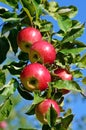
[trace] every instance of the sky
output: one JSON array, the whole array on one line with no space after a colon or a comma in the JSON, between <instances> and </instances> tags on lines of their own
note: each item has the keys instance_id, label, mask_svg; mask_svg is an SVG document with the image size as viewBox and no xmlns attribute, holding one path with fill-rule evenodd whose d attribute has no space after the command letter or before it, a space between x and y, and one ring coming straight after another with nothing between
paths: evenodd
<instances>
[{"instance_id":1,"label":"sky","mask_svg":"<svg viewBox=\"0 0 86 130\"><path fill-rule=\"evenodd\" d=\"M74 114L76 114L74 121L75 121L73 128L73 130L77 130L77 125L76 120L77 118L81 118L82 115L86 115L86 101L82 102L84 101L82 101L83 97L79 95L76 97L76 96L73 98L72 99L70 95L65 96L73 101L72 102L72 103L68 105L66 105L68 106L64 108L72 108ZM85 23L86 21L86 10L85 12L86 8L86 0L81 0L83 1L79 0L56 0L60 6L68 6L73 5L77 7L78 8L78 12L76 16L77 17L74 17L75 20L79 20L81 23ZM79 39L81 41L85 43L86 45L86 27L85 30L83 34ZM85 74L86 76L86 71L84 72ZM86 128L85 128L82 130L86 130Z\"/></svg>"}]
</instances>

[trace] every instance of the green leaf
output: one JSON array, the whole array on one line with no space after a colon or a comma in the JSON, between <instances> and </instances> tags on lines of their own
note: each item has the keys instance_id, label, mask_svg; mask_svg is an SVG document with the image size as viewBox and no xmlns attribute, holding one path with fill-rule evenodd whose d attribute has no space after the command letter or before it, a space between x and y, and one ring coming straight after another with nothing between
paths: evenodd
<instances>
[{"instance_id":1,"label":"green leaf","mask_svg":"<svg viewBox=\"0 0 86 130\"><path fill-rule=\"evenodd\" d=\"M31 93L27 90L21 86L18 86L17 89L19 93L24 99L29 100L33 100L33 97Z\"/></svg>"},{"instance_id":2,"label":"green leaf","mask_svg":"<svg viewBox=\"0 0 86 130\"><path fill-rule=\"evenodd\" d=\"M63 80L59 80L55 82L51 82L50 84L52 88L53 87L59 89L65 89L74 91L78 92L82 92L82 91L79 85L74 81Z\"/></svg>"},{"instance_id":3,"label":"green leaf","mask_svg":"<svg viewBox=\"0 0 86 130\"><path fill-rule=\"evenodd\" d=\"M19 61L21 62L13 62L15 61L11 62L10 64L6 65L3 66L3 69L8 69L11 74L14 75L19 75L21 72L23 68L26 64L28 62Z\"/></svg>"},{"instance_id":4,"label":"green leaf","mask_svg":"<svg viewBox=\"0 0 86 130\"><path fill-rule=\"evenodd\" d=\"M10 96L13 94L14 94L15 91L19 84L17 80L13 78L9 81L9 82L2 87L2 89L0 89L0 94L3 96L9 97Z\"/></svg>"},{"instance_id":5,"label":"green leaf","mask_svg":"<svg viewBox=\"0 0 86 130\"><path fill-rule=\"evenodd\" d=\"M5 75L5 74L0 68L0 89L1 89L3 85L4 85L6 80Z\"/></svg>"},{"instance_id":6,"label":"green leaf","mask_svg":"<svg viewBox=\"0 0 86 130\"><path fill-rule=\"evenodd\" d=\"M33 103L36 104L40 103L41 102L46 98L41 96L40 97L40 92L39 91L35 91L34 94L34 99Z\"/></svg>"},{"instance_id":7,"label":"green leaf","mask_svg":"<svg viewBox=\"0 0 86 130\"><path fill-rule=\"evenodd\" d=\"M48 11L52 13L56 12L59 7L58 3L54 1L49 2L49 5L47 7Z\"/></svg>"},{"instance_id":8,"label":"green leaf","mask_svg":"<svg viewBox=\"0 0 86 130\"><path fill-rule=\"evenodd\" d=\"M76 7L71 5L72 6L65 7L67 6L60 7L57 12L58 12L58 14L63 16L64 15L68 16L69 18L73 18L78 12L77 8Z\"/></svg>"},{"instance_id":9,"label":"green leaf","mask_svg":"<svg viewBox=\"0 0 86 130\"><path fill-rule=\"evenodd\" d=\"M86 47L82 47L80 48L68 49L64 49L60 50L61 53L66 54L77 54L85 50L86 48Z\"/></svg>"},{"instance_id":10,"label":"green leaf","mask_svg":"<svg viewBox=\"0 0 86 130\"><path fill-rule=\"evenodd\" d=\"M70 19L66 16L62 16L58 15L58 24L61 30L62 30L66 33L69 29L70 27L71 29L72 23L71 19Z\"/></svg>"},{"instance_id":11,"label":"green leaf","mask_svg":"<svg viewBox=\"0 0 86 130\"><path fill-rule=\"evenodd\" d=\"M82 68L86 68L86 55L85 55L83 56L82 56L78 63L78 67Z\"/></svg>"},{"instance_id":12,"label":"green leaf","mask_svg":"<svg viewBox=\"0 0 86 130\"><path fill-rule=\"evenodd\" d=\"M29 109L26 113L27 115L31 115L35 114L35 110L36 104L32 104L29 108Z\"/></svg>"},{"instance_id":13,"label":"green leaf","mask_svg":"<svg viewBox=\"0 0 86 130\"><path fill-rule=\"evenodd\" d=\"M5 23L3 27L2 28L2 32L1 33L2 35L7 32L8 32L18 25L19 23L19 21L15 21L11 22L10 21L6 23Z\"/></svg>"},{"instance_id":14,"label":"green leaf","mask_svg":"<svg viewBox=\"0 0 86 130\"><path fill-rule=\"evenodd\" d=\"M17 53L18 47L17 42L17 38L18 30L14 29L13 28L10 32L9 36L8 37L9 40L13 51L15 53Z\"/></svg>"},{"instance_id":15,"label":"green leaf","mask_svg":"<svg viewBox=\"0 0 86 130\"><path fill-rule=\"evenodd\" d=\"M42 128L42 130L50 130L52 129L48 126L50 125L45 124L47 125L43 125Z\"/></svg>"},{"instance_id":16,"label":"green leaf","mask_svg":"<svg viewBox=\"0 0 86 130\"><path fill-rule=\"evenodd\" d=\"M36 130L38 129L28 128L20 128L17 130Z\"/></svg>"},{"instance_id":17,"label":"green leaf","mask_svg":"<svg viewBox=\"0 0 86 130\"><path fill-rule=\"evenodd\" d=\"M66 128L67 129L72 121L74 117L74 115L73 114L69 115L66 117L61 119L63 120L61 122L65 129Z\"/></svg>"},{"instance_id":18,"label":"green leaf","mask_svg":"<svg viewBox=\"0 0 86 130\"><path fill-rule=\"evenodd\" d=\"M7 119L9 117L11 110L13 106L13 103L11 99L10 98L6 100L0 107L0 121Z\"/></svg>"},{"instance_id":19,"label":"green leaf","mask_svg":"<svg viewBox=\"0 0 86 130\"><path fill-rule=\"evenodd\" d=\"M71 31L66 34L62 40L62 44L68 42L73 42L74 40L82 35L84 31L84 24L82 24L77 27L79 28L71 29Z\"/></svg>"},{"instance_id":20,"label":"green leaf","mask_svg":"<svg viewBox=\"0 0 86 130\"><path fill-rule=\"evenodd\" d=\"M18 1L20 0L13 0L15 1L9 0L0 0L0 2L1 2L10 6L14 8L16 8L18 5Z\"/></svg>"},{"instance_id":21,"label":"green leaf","mask_svg":"<svg viewBox=\"0 0 86 130\"><path fill-rule=\"evenodd\" d=\"M52 127L55 125L57 117L57 113L53 107L52 104L50 108L49 107L47 114L46 112L46 116L48 123L49 126Z\"/></svg>"},{"instance_id":22,"label":"green leaf","mask_svg":"<svg viewBox=\"0 0 86 130\"><path fill-rule=\"evenodd\" d=\"M86 78L85 76L82 80L82 83L86 85Z\"/></svg>"},{"instance_id":23,"label":"green leaf","mask_svg":"<svg viewBox=\"0 0 86 130\"><path fill-rule=\"evenodd\" d=\"M6 56L9 49L9 43L6 37L2 37L1 39L0 37L0 65L6 58ZM3 51L2 52L2 50L3 50Z\"/></svg>"}]
</instances>

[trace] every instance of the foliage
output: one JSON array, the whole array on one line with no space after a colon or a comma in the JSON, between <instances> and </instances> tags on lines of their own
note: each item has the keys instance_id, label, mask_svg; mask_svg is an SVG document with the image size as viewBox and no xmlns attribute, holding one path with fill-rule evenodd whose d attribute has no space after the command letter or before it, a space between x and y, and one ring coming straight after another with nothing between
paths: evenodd
<instances>
[{"instance_id":1,"label":"foliage","mask_svg":"<svg viewBox=\"0 0 86 130\"><path fill-rule=\"evenodd\" d=\"M74 6L66 6L60 7L58 3L54 1L49 2L46 0L17 0L13 1L9 0L1 0L0 3L1 2L5 4L13 10L11 10L4 8L5 7L0 8L0 17L3 21L1 25L0 24L1 29L0 40L0 65L1 63L0 72L0 95L4 97L4 102L0 106L0 121L7 119L10 114L10 113L13 108L13 94L14 96L16 90L18 90L19 94L25 99L27 100L31 100L33 102L26 113L27 115L31 115L35 114L35 106L47 97L56 100L59 104L61 108L61 112L64 113L62 117L56 118L56 114L52 107L49 110L47 114L48 124L42 126L42 130L46 130L44 129L51 130L67 130L69 127L72 121L74 116L71 111L66 113L62 108L62 103L65 101L61 99L63 99L64 95L58 90L64 89L64 88L69 90L72 91L81 93L83 96L86 96L82 87L78 82L77 84L77 80L69 81L58 80L54 82L49 83L49 89L42 93L38 91L36 91L33 93L28 92L27 90L23 88L19 80L20 74L23 68L27 65L29 61L27 53L25 53L18 49L17 42L17 35L20 30L25 27L32 26L38 29L39 29L42 34L43 38L52 43L53 45L56 49L57 53L57 57L55 61L54 65L46 65L52 74L53 70L55 70L57 65L58 66L63 68L67 68L69 72L73 75L73 79L78 78L76 79L82 78L82 83L86 85L86 78L81 71L81 69L85 70L86 66L86 54L82 56L80 55L85 49L86 51L86 45L77 39L83 34L85 28L85 24L78 21L74 19L74 18L78 12L78 9ZM59 27L56 32L53 29L53 23L49 21L44 17L47 16L51 16L57 23ZM13 61L7 62L8 54L14 53L14 56L15 54L17 60ZM7 76L8 72L11 78L10 80ZM24 128L19 128L19 130L24 130ZM75 65L75 69L71 69L74 67ZM56 90L57 88L58 92L54 90ZM28 128L27 130L32 130Z\"/></svg>"}]
</instances>

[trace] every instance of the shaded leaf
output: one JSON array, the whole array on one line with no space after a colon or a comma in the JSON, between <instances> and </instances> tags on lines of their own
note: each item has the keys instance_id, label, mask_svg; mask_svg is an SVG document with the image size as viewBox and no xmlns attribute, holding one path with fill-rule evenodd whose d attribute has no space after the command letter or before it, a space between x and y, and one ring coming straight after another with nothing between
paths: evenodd
<instances>
[{"instance_id":1,"label":"shaded leaf","mask_svg":"<svg viewBox=\"0 0 86 130\"><path fill-rule=\"evenodd\" d=\"M4 3L14 8L16 8L18 5L18 1L20 0L13 0L15 1L9 0L0 0L0 2Z\"/></svg>"},{"instance_id":2,"label":"shaded leaf","mask_svg":"<svg viewBox=\"0 0 86 130\"><path fill-rule=\"evenodd\" d=\"M78 67L82 68L86 68L86 55L85 55L83 56L82 56L78 63Z\"/></svg>"},{"instance_id":3,"label":"shaded leaf","mask_svg":"<svg viewBox=\"0 0 86 130\"><path fill-rule=\"evenodd\" d=\"M32 104L29 108L29 109L26 113L27 115L31 115L35 114L35 110L36 104Z\"/></svg>"},{"instance_id":4,"label":"shaded leaf","mask_svg":"<svg viewBox=\"0 0 86 130\"><path fill-rule=\"evenodd\" d=\"M23 86L18 86L17 89L19 93L24 99L29 100L33 100L33 97L31 93L30 95L30 92L22 87Z\"/></svg>"},{"instance_id":5,"label":"shaded leaf","mask_svg":"<svg viewBox=\"0 0 86 130\"><path fill-rule=\"evenodd\" d=\"M86 78L85 76L82 80L82 83L86 85Z\"/></svg>"},{"instance_id":6,"label":"shaded leaf","mask_svg":"<svg viewBox=\"0 0 86 130\"><path fill-rule=\"evenodd\" d=\"M13 51L15 53L17 53L18 47L17 42L17 38L18 30L14 29L13 28L10 32L9 36L8 37L9 40Z\"/></svg>"},{"instance_id":7,"label":"shaded leaf","mask_svg":"<svg viewBox=\"0 0 86 130\"><path fill-rule=\"evenodd\" d=\"M53 107L52 108L52 104L50 108L49 107L47 114L46 112L46 116L48 123L49 126L52 127L55 125L57 117L57 113Z\"/></svg>"},{"instance_id":8,"label":"shaded leaf","mask_svg":"<svg viewBox=\"0 0 86 130\"><path fill-rule=\"evenodd\" d=\"M1 39L0 37L0 65L6 58L6 56L9 49L9 43L6 37L2 37ZM2 52L2 50L3 50L3 51Z\"/></svg>"}]
</instances>

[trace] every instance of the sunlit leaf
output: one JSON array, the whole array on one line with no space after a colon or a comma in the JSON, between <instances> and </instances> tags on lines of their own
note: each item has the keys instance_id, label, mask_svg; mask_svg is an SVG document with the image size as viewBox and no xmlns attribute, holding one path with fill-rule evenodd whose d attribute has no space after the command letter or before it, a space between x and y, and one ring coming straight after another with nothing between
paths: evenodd
<instances>
[{"instance_id":1,"label":"sunlit leaf","mask_svg":"<svg viewBox=\"0 0 86 130\"><path fill-rule=\"evenodd\" d=\"M5 74L1 69L0 72L0 90L1 88L5 83L6 79L5 77Z\"/></svg>"},{"instance_id":2,"label":"sunlit leaf","mask_svg":"<svg viewBox=\"0 0 86 130\"><path fill-rule=\"evenodd\" d=\"M82 91L79 85L74 81L60 80L59 80L55 82L52 82L49 84L55 88L61 89L65 89L74 91L78 92L82 92Z\"/></svg>"},{"instance_id":3,"label":"sunlit leaf","mask_svg":"<svg viewBox=\"0 0 86 130\"><path fill-rule=\"evenodd\" d=\"M11 111L13 107L13 103L11 99L10 98L6 100L0 107L0 121L7 119L10 114Z\"/></svg>"}]
</instances>

